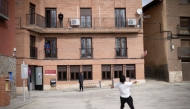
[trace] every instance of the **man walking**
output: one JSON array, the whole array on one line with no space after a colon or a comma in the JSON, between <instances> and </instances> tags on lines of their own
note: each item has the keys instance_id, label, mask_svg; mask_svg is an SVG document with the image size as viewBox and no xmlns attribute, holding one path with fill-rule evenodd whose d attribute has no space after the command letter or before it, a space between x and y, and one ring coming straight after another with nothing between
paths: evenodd
<instances>
[{"instance_id":1,"label":"man walking","mask_svg":"<svg viewBox=\"0 0 190 109\"><path fill-rule=\"evenodd\" d=\"M128 106L129 104L130 109L134 109L133 102L133 98L131 97L130 90L130 86L134 83L138 83L136 81L132 83L133 82L126 82L125 83L126 79L124 75L121 75L120 78L120 82L117 83L111 86L111 88L117 87L119 89L120 93L120 102L121 104L120 109L124 109L124 106L127 101Z\"/></svg>"},{"instance_id":2,"label":"man walking","mask_svg":"<svg viewBox=\"0 0 190 109\"><path fill-rule=\"evenodd\" d=\"M83 82L84 80L82 72L80 72L79 77L79 84L80 84L79 88L79 92L82 91L83 93Z\"/></svg>"}]
</instances>

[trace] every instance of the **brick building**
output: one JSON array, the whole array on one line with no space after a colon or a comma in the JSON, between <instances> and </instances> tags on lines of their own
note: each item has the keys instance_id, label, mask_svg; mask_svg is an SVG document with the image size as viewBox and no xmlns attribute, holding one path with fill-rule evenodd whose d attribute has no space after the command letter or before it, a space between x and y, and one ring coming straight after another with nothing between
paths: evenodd
<instances>
[{"instance_id":1,"label":"brick building","mask_svg":"<svg viewBox=\"0 0 190 109\"><path fill-rule=\"evenodd\" d=\"M15 98L16 94L16 84L15 86L16 78L16 58L14 57L15 39L15 13L15 4L14 0L0 0L0 106L4 106L9 105L10 101L10 97L11 99ZM5 86L6 81L8 81L8 82ZM6 77L10 77L10 79L8 78L4 78Z\"/></svg>"},{"instance_id":2,"label":"brick building","mask_svg":"<svg viewBox=\"0 0 190 109\"><path fill-rule=\"evenodd\" d=\"M148 54L145 59L145 75L148 77L153 77L161 79L163 79L170 82L189 81L190 79L190 24L190 1L188 0L154 0L154 1L144 7L143 6L144 16L150 15L150 18L144 19L144 36L145 38L144 43L144 47L148 52Z\"/></svg>"},{"instance_id":3,"label":"brick building","mask_svg":"<svg viewBox=\"0 0 190 109\"><path fill-rule=\"evenodd\" d=\"M72 87L78 87L78 73L83 71L84 79L87 80L101 81L103 87L104 86L111 84L111 78L118 78L120 74L122 74L135 79L142 83L145 82L144 73L144 60L142 56L143 51L143 30L141 26L141 15L137 14L137 9L142 9L142 4L141 0L34 0L16 0L21 3L16 6L16 16L21 18L20 25L16 25L21 28L16 31L17 63L17 91L19 94L22 90L22 81L20 77L20 65L24 60L24 63L29 65L31 72L27 83L31 90L42 90L61 89ZM56 87L51 87L50 82L51 78L56 79ZM63 14L63 21L58 18L59 14ZM47 49L43 48L47 46Z\"/></svg>"}]
</instances>

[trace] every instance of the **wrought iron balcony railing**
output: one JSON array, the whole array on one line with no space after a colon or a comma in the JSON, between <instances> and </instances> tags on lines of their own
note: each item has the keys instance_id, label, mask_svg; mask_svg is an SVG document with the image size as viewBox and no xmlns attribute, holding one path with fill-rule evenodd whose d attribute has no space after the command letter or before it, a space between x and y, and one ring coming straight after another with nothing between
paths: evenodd
<instances>
[{"instance_id":1,"label":"wrought iron balcony railing","mask_svg":"<svg viewBox=\"0 0 190 109\"><path fill-rule=\"evenodd\" d=\"M111 18L91 18L85 19L67 18L62 18L64 19L60 22L58 18L47 18L42 16L38 14L27 14L26 17L27 26L31 25L35 25L42 28L61 28L68 29L75 28L73 29L80 28L87 28L102 29L125 28L131 28L138 29L142 28L141 21L141 19L132 18L128 18L124 19L123 18L119 19ZM132 19L131 21L128 19Z\"/></svg>"},{"instance_id":2,"label":"wrought iron balcony railing","mask_svg":"<svg viewBox=\"0 0 190 109\"><path fill-rule=\"evenodd\" d=\"M35 58L36 60L37 56L37 48L35 47L30 47L30 56L31 58Z\"/></svg>"},{"instance_id":3,"label":"wrought iron balcony railing","mask_svg":"<svg viewBox=\"0 0 190 109\"><path fill-rule=\"evenodd\" d=\"M0 0L0 18L4 20L8 20L9 19L8 16L8 2L5 0Z\"/></svg>"},{"instance_id":4,"label":"wrought iron balcony railing","mask_svg":"<svg viewBox=\"0 0 190 109\"><path fill-rule=\"evenodd\" d=\"M38 14L34 13L35 14L27 14L26 17L26 25L34 25L38 26L42 28L46 28L45 23L45 17L42 16Z\"/></svg>"},{"instance_id":5,"label":"wrought iron balcony railing","mask_svg":"<svg viewBox=\"0 0 190 109\"><path fill-rule=\"evenodd\" d=\"M81 58L92 58L93 56L93 48L80 48Z\"/></svg>"},{"instance_id":6,"label":"wrought iron balcony railing","mask_svg":"<svg viewBox=\"0 0 190 109\"><path fill-rule=\"evenodd\" d=\"M179 47L178 50L178 57L181 58L190 58L190 47Z\"/></svg>"},{"instance_id":7,"label":"wrought iron balcony railing","mask_svg":"<svg viewBox=\"0 0 190 109\"><path fill-rule=\"evenodd\" d=\"M127 48L115 48L116 56L117 57L127 57Z\"/></svg>"},{"instance_id":8,"label":"wrought iron balcony railing","mask_svg":"<svg viewBox=\"0 0 190 109\"><path fill-rule=\"evenodd\" d=\"M177 25L177 31L178 35L190 35L190 24L188 25Z\"/></svg>"},{"instance_id":9,"label":"wrought iron balcony railing","mask_svg":"<svg viewBox=\"0 0 190 109\"><path fill-rule=\"evenodd\" d=\"M50 49L46 50L48 49L45 49L45 58L57 58L58 49L57 48L53 48L53 50L51 47Z\"/></svg>"}]
</instances>

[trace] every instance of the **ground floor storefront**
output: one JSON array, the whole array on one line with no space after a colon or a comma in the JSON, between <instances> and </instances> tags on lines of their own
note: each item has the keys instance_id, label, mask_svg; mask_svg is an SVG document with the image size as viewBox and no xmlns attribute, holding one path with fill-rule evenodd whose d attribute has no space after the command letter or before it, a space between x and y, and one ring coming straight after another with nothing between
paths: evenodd
<instances>
[{"instance_id":1,"label":"ground floor storefront","mask_svg":"<svg viewBox=\"0 0 190 109\"><path fill-rule=\"evenodd\" d=\"M126 76L126 78L129 78L137 80L141 83L145 83L144 74L144 60L142 59L105 59L97 60L93 59L89 60L57 60L37 60L27 59L23 59L21 60L17 60L17 71L20 72L21 68L20 66L23 62L28 65L28 66L31 71L32 72L28 75L28 79L26 80L25 81L27 85L26 90L52 90L59 89L74 88L78 87L78 83L79 73L82 72L84 77L84 81L89 81L89 85L93 84L93 81L95 86L99 87L101 81L101 87L108 86L112 83L112 79L117 78L122 74ZM17 78L17 93L22 93L22 80L21 78ZM53 86L51 84L51 80L55 80L57 85ZM17 73L17 77L18 76L22 74Z\"/></svg>"}]
</instances>

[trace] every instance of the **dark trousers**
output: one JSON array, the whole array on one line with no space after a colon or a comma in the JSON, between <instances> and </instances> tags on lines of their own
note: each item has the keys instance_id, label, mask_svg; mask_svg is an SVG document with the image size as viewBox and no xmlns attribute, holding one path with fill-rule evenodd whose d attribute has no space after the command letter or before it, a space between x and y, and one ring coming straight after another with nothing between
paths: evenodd
<instances>
[{"instance_id":1,"label":"dark trousers","mask_svg":"<svg viewBox=\"0 0 190 109\"><path fill-rule=\"evenodd\" d=\"M81 88L83 92L83 84L84 83L80 82L80 86L79 87L81 92Z\"/></svg>"},{"instance_id":2,"label":"dark trousers","mask_svg":"<svg viewBox=\"0 0 190 109\"><path fill-rule=\"evenodd\" d=\"M63 20L59 19L60 27L63 28Z\"/></svg>"},{"instance_id":3,"label":"dark trousers","mask_svg":"<svg viewBox=\"0 0 190 109\"><path fill-rule=\"evenodd\" d=\"M133 103L133 99L130 95L128 98L124 98L120 97L121 106L120 109L124 109L124 106L127 101L128 106L129 104L130 109L134 109Z\"/></svg>"}]
</instances>

